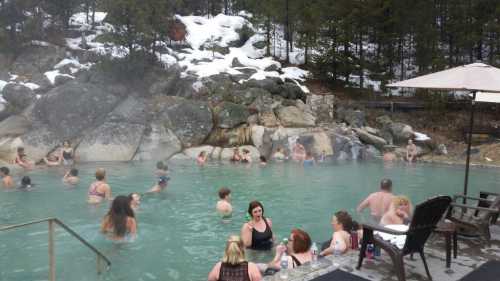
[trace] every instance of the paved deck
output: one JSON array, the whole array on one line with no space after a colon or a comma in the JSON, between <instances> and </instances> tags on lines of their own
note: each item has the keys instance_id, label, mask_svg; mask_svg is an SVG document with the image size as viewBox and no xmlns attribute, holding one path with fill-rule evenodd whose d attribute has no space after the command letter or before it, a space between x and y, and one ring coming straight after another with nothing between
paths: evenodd
<instances>
[{"instance_id":1,"label":"paved deck","mask_svg":"<svg viewBox=\"0 0 500 281\"><path fill-rule=\"evenodd\" d=\"M433 280L446 281L455 281L459 279L488 260L500 260L500 226L496 225L491 227L492 235L491 247L484 242L474 239L464 239L459 237L458 244L458 255L457 259L452 259L451 267L448 271L445 266L445 255L444 240L443 236L437 235L432 236L426 245L425 252L429 267ZM317 269L313 269L306 265L290 271L288 281L303 281L310 280L333 270L339 267L344 270L360 276L370 280L393 281L397 281L390 258L383 250L380 260L364 260L363 267L359 270L355 269L358 257L358 252L351 251L349 254L341 257L328 257L322 260L320 265ZM427 280L424 266L418 254L417 253L411 261L409 257L405 257L405 263L406 277L408 281L414 281ZM264 278L267 281L276 281L281 280L278 274Z\"/></svg>"}]
</instances>

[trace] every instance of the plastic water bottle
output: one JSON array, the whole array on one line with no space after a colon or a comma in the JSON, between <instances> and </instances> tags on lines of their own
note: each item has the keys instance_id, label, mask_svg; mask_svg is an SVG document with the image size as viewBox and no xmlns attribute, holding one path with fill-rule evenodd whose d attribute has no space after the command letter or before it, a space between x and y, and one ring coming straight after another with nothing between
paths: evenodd
<instances>
[{"instance_id":1,"label":"plastic water bottle","mask_svg":"<svg viewBox=\"0 0 500 281\"><path fill-rule=\"evenodd\" d=\"M288 257L286 253L286 252L281 256L280 263L280 270L279 275L280 279L284 280L288 279Z\"/></svg>"},{"instance_id":2,"label":"plastic water bottle","mask_svg":"<svg viewBox=\"0 0 500 281\"><path fill-rule=\"evenodd\" d=\"M381 255L381 248L379 247L374 247L374 257L375 259L379 259Z\"/></svg>"},{"instance_id":3,"label":"plastic water bottle","mask_svg":"<svg viewBox=\"0 0 500 281\"><path fill-rule=\"evenodd\" d=\"M315 242L314 241L311 247L311 252L312 256L311 265L312 268L317 268L319 266L318 259L318 248Z\"/></svg>"},{"instance_id":4,"label":"plastic water bottle","mask_svg":"<svg viewBox=\"0 0 500 281\"><path fill-rule=\"evenodd\" d=\"M352 231L351 234L351 247L353 250L357 250L359 246L358 239L358 235L357 231Z\"/></svg>"},{"instance_id":5,"label":"plastic water bottle","mask_svg":"<svg viewBox=\"0 0 500 281\"><path fill-rule=\"evenodd\" d=\"M339 243L339 241L336 241L334 246L333 253L334 256L339 256L341 255L341 251Z\"/></svg>"},{"instance_id":6,"label":"plastic water bottle","mask_svg":"<svg viewBox=\"0 0 500 281\"><path fill-rule=\"evenodd\" d=\"M374 245L372 244L368 244L367 247L366 252L365 254L366 258L371 259L373 259L374 253Z\"/></svg>"}]
</instances>

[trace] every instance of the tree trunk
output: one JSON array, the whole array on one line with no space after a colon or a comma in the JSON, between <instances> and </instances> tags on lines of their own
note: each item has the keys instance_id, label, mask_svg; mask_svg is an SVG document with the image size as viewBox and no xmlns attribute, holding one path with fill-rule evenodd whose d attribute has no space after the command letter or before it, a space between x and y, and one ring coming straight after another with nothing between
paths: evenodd
<instances>
[{"instance_id":1,"label":"tree trunk","mask_svg":"<svg viewBox=\"0 0 500 281\"><path fill-rule=\"evenodd\" d=\"M271 19L270 15L267 15L266 24L266 56L270 56L270 52L271 38Z\"/></svg>"},{"instance_id":2,"label":"tree trunk","mask_svg":"<svg viewBox=\"0 0 500 281\"><path fill-rule=\"evenodd\" d=\"M289 46L288 42L289 38L289 13L288 15L289 9L289 0L285 0L285 32L286 50L286 63L289 63Z\"/></svg>"},{"instance_id":3,"label":"tree trunk","mask_svg":"<svg viewBox=\"0 0 500 281\"><path fill-rule=\"evenodd\" d=\"M363 89L364 87L364 61L363 42L363 33L364 32L360 31L359 38L359 54L360 62L359 60L360 70L360 88Z\"/></svg>"}]
</instances>

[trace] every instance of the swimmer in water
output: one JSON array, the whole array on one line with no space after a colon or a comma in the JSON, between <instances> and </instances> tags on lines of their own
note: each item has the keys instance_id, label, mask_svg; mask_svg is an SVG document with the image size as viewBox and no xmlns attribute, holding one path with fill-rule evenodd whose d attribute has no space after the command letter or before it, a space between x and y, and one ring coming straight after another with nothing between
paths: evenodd
<instances>
[{"instance_id":1,"label":"swimmer in water","mask_svg":"<svg viewBox=\"0 0 500 281\"><path fill-rule=\"evenodd\" d=\"M224 218L228 218L231 217L232 213L231 196L231 191L228 187L223 187L219 189L218 193L220 200L217 202L216 207L217 212Z\"/></svg>"},{"instance_id":2,"label":"swimmer in water","mask_svg":"<svg viewBox=\"0 0 500 281\"><path fill-rule=\"evenodd\" d=\"M14 187L14 182L12 178L12 176L10 176L10 172L9 168L5 167L1 167L0 170L0 176L2 179L2 184L4 188L9 189Z\"/></svg>"},{"instance_id":3,"label":"swimmer in water","mask_svg":"<svg viewBox=\"0 0 500 281\"><path fill-rule=\"evenodd\" d=\"M74 185L78 184L79 180L78 174L78 170L76 168L72 168L64 175L63 180L64 183Z\"/></svg>"},{"instance_id":4,"label":"swimmer in water","mask_svg":"<svg viewBox=\"0 0 500 281\"><path fill-rule=\"evenodd\" d=\"M157 184L151 188L148 192L149 193L159 193L166 189L168 182L170 179L169 177L161 176L160 176Z\"/></svg>"},{"instance_id":5,"label":"swimmer in water","mask_svg":"<svg viewBox=\"0 0 500 281\"><path fill-rule=\"evenodd\" d=\"M135 238L137 230L137 226L134 212L130 206L130 201L129 197L120 195L122 196L118 196L114 199L108 212L103 219L101 225L101 233L106 234L110 239L115 240L123 240L128 236L132 238Z\"/></svg>"}]
</instances>

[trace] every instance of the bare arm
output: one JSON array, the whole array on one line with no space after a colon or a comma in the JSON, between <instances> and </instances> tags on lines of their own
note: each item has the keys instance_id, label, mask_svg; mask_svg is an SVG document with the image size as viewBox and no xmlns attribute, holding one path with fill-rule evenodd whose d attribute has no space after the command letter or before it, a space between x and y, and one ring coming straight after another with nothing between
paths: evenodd
<instances>
[{"instance_id":1,"label":"bare arm","mask_svg":"<svg viewBox=\"0 0 500 281\"><path fill-rule=\"evenodd\" d=\"M371 196L368 196L365 200L361 202L357 208L357 212L362 212L365 208L369 207L371 199Z\"/></svg>"},{"instance_id":2,"label":"bare arm","mask_svg":"<svg viewBox=\"0 0 500 281\"><path fill-rule=\"evenodd\" d=\"M241 231L241 236L243 243L245 247L250 247L252 242L252 235L253 225L249 224L251 223L246 223L242 226Z\"/></svg>"},{"instance_id":3,"label":"bare arm","mask_svg":"<svg viewBox=\"0 0 500 281\"><path fill-rule=\"evenodd\" d=\"M248 270L249 276L251 281L261 281L262 279L262 277L260 271L257 266L253 263L249 262L248 266Z\"/></svg>"},{"instance_id":4,"label":"bare arm","mask_svg":"<svg viewBox=\"0 0 500 281\"><path fill-rule=\"evenodd\" d=\"M208 275L208 281L217 281L220 273L221 262L218 262L212 269Z\"/></svg>"},{"instance_id":5,"label":"bare arm","mask_svg":"<svg viewBox=\"0 0 500 281\"><path fill-rule=\"evenodd\" d=\"M135 218L128 217L130 218L127 218L129 226L128 225L129 231L131 236L135 237L137 232L137 226Z\"/></svg>"},{"instance_id":6,"label":"bare arm","mask_svg":"<svg viewBox=\"0 0 500 281\"><path fill-rule=\"evenodd\" d=\"M110 200L112 200L111 188L110 187L108 184L105 184L105 199Z\"/></svg>"}]
</instances>

